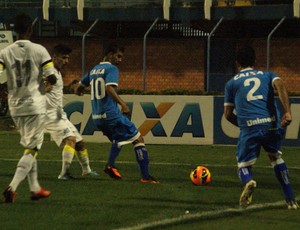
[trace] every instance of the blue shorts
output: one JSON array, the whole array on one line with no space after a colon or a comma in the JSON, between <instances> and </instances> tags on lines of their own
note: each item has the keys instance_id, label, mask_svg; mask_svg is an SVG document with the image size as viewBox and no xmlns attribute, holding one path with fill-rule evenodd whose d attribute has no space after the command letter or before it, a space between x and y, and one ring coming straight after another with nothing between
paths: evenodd
<instances>
[{"instance_id":1,"label":"blue shorts","mask_svg":"<svg viewBox=\"0 0 300 230\"><path fill-rule=\"evenodd\" d=\"M104 135L108 137L111 142L115 141L119 146L120 146L131 143L139 138L140 134L134 123L129 120L127 116L121 116L113 120L97 119L93 119L94 123L99 130L103 132Z\"/></svg>"},{"instance_id":2,"label":"blue shorts","mask_svg":"<svg viewBox=\"0 0 300 230\"><path fill-rule=\"evenodd\" d=\"M261 147L263 147L266 152L275 154L280 153L281 141L283 138L285 133L285 129L280 128L275 130L257 129L242 129L240 132L237 148L236 158L237 156L238 167L246 167L254 164L256 160L259 156Z\"/></svg>"}]
</instances>

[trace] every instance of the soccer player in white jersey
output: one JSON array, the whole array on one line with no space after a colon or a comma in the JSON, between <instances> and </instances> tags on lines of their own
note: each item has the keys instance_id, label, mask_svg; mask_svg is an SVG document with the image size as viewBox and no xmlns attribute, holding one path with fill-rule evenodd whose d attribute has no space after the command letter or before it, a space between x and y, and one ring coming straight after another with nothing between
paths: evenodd
<instances>
[{"instance_id":1,"label":"soccer player in white jersey","mask_svg":"<svg viewBox=\"0 0 300 230\"><path fill-rule=\"evenodd\" d=\"M99 176L99 174L91 170L89 163L88 151L85 147L82 136L79 133L76 128L68 119L65 112L63 110L63 80L61 72L60 72L65 65L68 64L70 55L72 51L69 47L65 45L59 44L54 47L52 54L52 59L55 69L55 74L57 79L57 83L53 86L50 92L46 93L47 99L47 114L49 118L47 122L46 128L46 132L49 132L52 138L58 146L63 146L62 157L62 167L61 172L58 177L58 179L63 180L68 180L73 178L70 173L70 165L76 152L76 155L82 168L82 177L92 177Z\"/></svg>"},{"instance_id":2,"label":"soccer player in white jersey","mask_svg":"<svg viewBox=\"0 0 300 230\"><path fill-rule=\"evenodd\" d=\"M262 146L267 153L276 176L282 188L287 203L288 209L298 209L299 207L296 201L290 184L288 170L280 151L281 141L284 137L286 127L291 123L292 119L289 102L288 93L283 82L275 73L262 71L253 69L255 62L255 52L252 47L246 46L239 50L237 56L237 65L239 72L226 83L225 90L224 113L227 120L240 128L240 133L237 146L237 154L238 175L244 187L240 197L240 207L245 208L252 202L252 195L257 183L253 178L252 168L260 154L260 149ZM283 109L283 114L281 118L275 100L274 90L277 90Z\"/></svg>"},{"instance_id":3,"label":"soccer player in white jersey","mask_svg":"<svg viewBox=\"0 0 300 230\"><path fill-rule=\"evenodd\" d=\"M0 73L5 69L7 70L8 100L10 113L15 124L19 130L21 137L20 143L24 146L24 153L18 163L13 179L3 193L5 203L13 203L16 195L16 190L20 183L27 177L31 194L31 200L37 200L51 196L51 192L46 190L41 187L38 181L37 166L37 162L36 158L39 150L42 146L44 125L47 119L46 112L46 97L43 92L44 84L56 84L56 79L53 64L50 55L44 47L29 40L32 32L32 20L27 14L19 14L14 21L14 26L17 37L17 41L10 45L0 51Z\"/></svg>"},{"instance_id":4,"label":"soccer player in white jersey","mask_svg":"<svg viewBox=\"0 0 300 230\"><path fill-rule=\"evenodd\" d=\"M130 109L117 93L118 86L119 70L116 65L118 65L122 60L124 52L124 48L112 43L104 50L105 55L104 59L84 76L80 81L80 85L77 90L77 95L82 95L84 88L91 85L92 118L96 127L104 133L112 143L109 158L106 166L104 172L114 179L122 179L121 175L115 166L115 161L121 150L122 146L132 143L136 157L137 162L140 168L141 176L140 182L147 183L157 183L159 182L148 173L148 152L145 146L143 137L133 123L129 119L127 116L130 112ZM121 107L121 111L118 106L119 104Z\"/></svg>"}]
</instances>

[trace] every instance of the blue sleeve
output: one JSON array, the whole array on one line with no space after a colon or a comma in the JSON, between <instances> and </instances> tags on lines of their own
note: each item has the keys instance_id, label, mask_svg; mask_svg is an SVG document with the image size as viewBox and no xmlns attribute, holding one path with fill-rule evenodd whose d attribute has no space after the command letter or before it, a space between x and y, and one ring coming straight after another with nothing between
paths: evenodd
<instances>
[{"instance_id":1,"label":"blue sleeve","mask_svg":"<svg viewBox=\"0 0 300 230\"><path fill-rule=\"evenodd\" d=\"M225 88L224 103L225 104L234 104L234 98L231 81L230 81L226 83Z\"/></svg>"},{"instance_id":2,"label":"blue sleeve","mask_svg":"<svg viewBox=\"0 0 300 230\"><path fill-rule=\"evenodd\" d=\"M90 70L88 73L83 76L80 82L81 84L85 86L89 86L90 84Z\"/></svg>"},{"instance_id":3,"label":"blue sleeve","mask_svg":"<svg viewBox=\"0 0 300 230\"><path fill-rule=\"evenodd\" d=\"M118 81L119 71L117 67L113 66L112 68L108 69L107 73L106 74L106 84L111 84L118 85Z\"/></svg>"}]
</instances>

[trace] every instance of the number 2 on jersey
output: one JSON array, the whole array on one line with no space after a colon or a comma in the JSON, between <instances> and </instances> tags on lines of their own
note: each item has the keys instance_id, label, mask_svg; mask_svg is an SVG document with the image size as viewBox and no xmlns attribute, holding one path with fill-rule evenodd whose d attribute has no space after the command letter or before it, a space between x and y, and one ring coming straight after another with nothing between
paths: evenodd
<instances>
[{"instance_id":1,"label":"number 2 on jersey","mask_svg":"<svg viewBox=\"0 0 300 230\"><path fill-rule=\"evenodd\" d=\"M256 91L257 91L261 84L260 79L256 78L249 78L244 81L244 86L247 87L245 86L250 86L250 83L253 82L254 84L252 88L251 88L247 94L247 101L251 101L256 100L263 99L263 95L254 95Z\"/></svg>"}]
</instances>

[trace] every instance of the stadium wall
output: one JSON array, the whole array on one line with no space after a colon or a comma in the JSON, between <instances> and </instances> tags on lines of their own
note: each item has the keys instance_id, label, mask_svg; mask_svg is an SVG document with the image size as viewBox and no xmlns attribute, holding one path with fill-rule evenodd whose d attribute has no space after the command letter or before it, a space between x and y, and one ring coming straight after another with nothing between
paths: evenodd
<instances>
[{"instance_id":1,"label":"stadium wall","mask_svg":"<svg viewBox=\"0 0 300 230\"><path fill-rule=\"evenodd\" d=\"M141 133L144 137L146 143L153 144L185 144L200 145L223 144L236 144L239 132L238 128L229 123L223 116L223 106L224 96L168 96L146 95L122 95L123 100L126 101L132 112L130 119L135 123ZM91 116L91 110L90 95L85 95L81 97L73 95L67 95L64 98L64 109L69 119L77 128L87 142L108 142L108 139L95 129ZM296 146L300 144L299 134L300 120L300 98L293 97L291 100L291 108L293 116L293 122L287 128L284 145Z\"/></svg>"},{"instance_id":2,"label":"stadium wall","mask_svg":"<svg viewBox=\"0 0 300 230\"><path fill-rule=\"evenodd\" d=\"M206 80L206 38L170 39L149 38L147 42L146 77L146 91L157 91L173 89L181 90L200 91L205 92ZM270 53L270 71L276 72L286 83L290 92L300 93L300 67L299 63L300 57L300 43L298 38L275 38L271 40ZM212 53L211 57L217 66L210 70L211 75L210 82L214 82L222 90L226 79L230 78L234 71L234 61L236 49L243 44L250 44L256 49L257 55L257 68L266 69L267 63L267 44L266 39L239 39L234 42L235 51L228 47L223 49L226 54L219 57L218 53ZM122 89L132 89L143 90L143 39L121 39L118 41L126 47L124 62L119 66L120 70L120 78L119 87ZM67 43L73 50L69 65L63 72L65 79L65 85L69 85L74 79L80 79L82 71L82 38L36 38L33 40L46 46L50 51L56 43ZM86 71L91 68L101 60L105 40L92 38L86 38ZM215 43L222 44L227 38L212 38ZM219 78L214 79L213 74L227 78L221 82ZM233 64L229 67L226 63L230 59Z\"/></svg>"}]
</instances>

